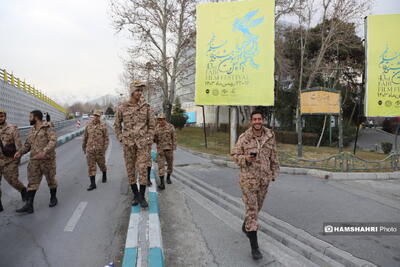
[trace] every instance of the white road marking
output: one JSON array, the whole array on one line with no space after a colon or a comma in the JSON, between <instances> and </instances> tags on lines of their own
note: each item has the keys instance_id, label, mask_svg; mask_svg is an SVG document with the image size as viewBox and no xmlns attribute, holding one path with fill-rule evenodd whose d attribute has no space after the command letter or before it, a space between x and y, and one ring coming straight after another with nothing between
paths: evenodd
<instances>
[{"instance_id":1,"label":"white road marking","mask_svg":"<svg viewBox=\"0 0 400 267\"><path fill-rule=\"evenodd\" d=\"M83 213L88 203L89 202L80 202L67 223L64 229L64 232L73 232L74 229Z\"/></svg>"},{"instance_id":2,"label":"white road marking","mask_svg":"<svg viewBox=\"0 0 400 267\"><path fill-rule=\"evenodd\" d=\"M128 230L125 247L128 248L134 248L138 247L138 235L139 219L139 214L131 214L129 223Z\"/></svg>"},{"instance_id":3,"label":"white road marking","mask_svg":"<svg viewBox=\"0 0 400 267\"><path fill-rule=\"evenodd\" d=\"M149 248L160 247L161 249L161 232L159 218L158 214L149 214Z\"/></svg>"}]
</instances>

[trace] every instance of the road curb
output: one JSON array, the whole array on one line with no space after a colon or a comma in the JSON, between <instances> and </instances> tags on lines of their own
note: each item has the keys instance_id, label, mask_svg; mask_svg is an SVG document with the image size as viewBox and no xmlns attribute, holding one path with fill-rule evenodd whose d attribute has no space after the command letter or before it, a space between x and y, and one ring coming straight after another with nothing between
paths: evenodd
<instances>
[{"instance_id":1,"label":"road curb","mask_svg":"<svg viewBox=\"0 0 400 267\"><path fill-rule=\"evenodd\" d=\"M58 147L66 143L83 134L85 128L82 128L80 129L67 134L61 136L57 138L57 143L56 147ZM30 158L30 153L26 153L28 154L23 155L21 159L20 165L22 165L28 162Z\"/></svg>"},{"instance_id":2,"label":"road curb","mask_svg":"<svg viewBox=\"0 0 400 267\"><path fill-rule=\"evenodd\" d=\"M149 188L149 242L148 265L150 267L164 267L164 259L162 245L162 239L160 223L159 211L158 198L158 194L156 188L157 183L156 182L156 177L155 172L152 168L150 177L154 186ZM154 155L154 152L151 154Z\"/></svg>"},{"instance_id":3,"label":"road curb","mask_svg":"<svg viewBox=\"0 0 400 267\"><path fill-rule=\"evenodd\" d=\"M319 266L333 266L372 267L376 265L366 260L354 256L350 253L338 248L331 244L310 234L302 229L293 226L265 212L260 212L259 216L260 220L259 222L262 227L261 231L306 258ZM190 175L183 170L179 168L175 177L180 182L218 205L243 220L243 214L244 206L236 199L219 188L215 188L209 185L194 175Z\"/></svg>"},{"instance_id":4,"label":"road curb","mask_svg":"<svg viewBox=\"0 0 400 267\"><path fill-rule=\"evenodd\" d=\"M158 199L158 194L156 188L156 177L154 169L151 169L151 173L150 178L154 186L148 187L148 200L149 204L148 211L148 221L147 225L148 235L148 242L149 248L147 258L147 266L152 267L164 267L164 261L161 230L160 223ZM139 266L139 233L146 229L140 229L141 209L139 205L131 207L131 211L125 245L123 261L122 262L122 267L134 267ZM155 152L152 152L152 157L155 161Z\"/></svg>"},{"instance_id":5,"label":"road curb","mask_svg":"<svg viewBox=\"0 0 400 267\"><path fill-rule=\"evenodd\" d=\"M311 176L316 178L334 180L379 180L396 179L400 179L400 171L392 172L332 172L316 169L315 169L288 167L280 167L280 173L286 174ZM181 149L187 152L200 157L210 160L214 164L222 167L226 167L236 169L240 168L232 161L228 157L224 157L191 150L187 148L179 147Z\"/></svg>"}]
</instances>

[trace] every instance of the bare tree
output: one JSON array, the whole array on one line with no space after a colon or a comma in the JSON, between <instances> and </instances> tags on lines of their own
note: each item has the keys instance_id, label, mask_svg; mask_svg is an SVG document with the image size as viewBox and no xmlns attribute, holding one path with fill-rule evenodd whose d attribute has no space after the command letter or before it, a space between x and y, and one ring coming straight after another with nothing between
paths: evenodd
<instances>
[{"instance_id":1,"label":"bare tree","mask_svg":"<svg viewBox=\"0 0 400 267\"><path fill-rule=\"evenodd\" d=\"M129 31L133 40L133 45L129 51L130 59L126 65L131 77L142 77L143 81L148 78L154 81L153 86L161 85L163 101L163 108L169 120L175 96L177 82L187 76L189 71L194 70L195 58L194 54L195 36L195 8L196 0L111 0L112 17L117 31L125 29ZM148 64L153 65L151 77L147 74L148 70Z\"/></svg>"},{"instance_id":2,"label":"bare tree","mask_svg":"<svg viewBox=\"0 0 400 267\"><path fill-rule=\"evenodd\" d=\"M302 157L302 142L300 106L300 95L305 83L305 88L310 88L318 74L322 73L328 62L324 62L324 57L329 49L339 44L344 46L348 45L348 35L350 31L343 30L345 24L351 22L358 23L364 17L365 13L369 10L371 1L369 0L317 0L317 4L315 0L300 0L300 11L296 13L299 20L301 37L300 35L301 48L300 51L301 55L299 80L298 89L298 100L296 113L297 117L298 147L298 157ZM317 33L319 36L320 48L311 62L307 66L304 60L306 48L310 34L315 34L310 32L312 22L321 26ZM304 77L308 78L304 82Z\"/></svg>"}]
</instances>

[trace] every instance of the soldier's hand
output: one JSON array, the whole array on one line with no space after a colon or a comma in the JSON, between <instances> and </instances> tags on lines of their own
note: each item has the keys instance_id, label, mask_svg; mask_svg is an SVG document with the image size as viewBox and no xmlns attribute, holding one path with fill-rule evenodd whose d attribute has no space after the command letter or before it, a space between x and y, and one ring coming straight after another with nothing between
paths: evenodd
<instances>
[{"instance_id":1,"label":"soldier's hand","mask_svg":"<svg viewBox=\"0 0 400 267\"><path fill-rule=\"evenodd\" d=\"M14 156L14 159L18 159L21 158L21 153L20 152L16 152Z\"/></svg>"},{"instance_id":2,"label":"soldier's hand","mask_svg":"<svg viewBox=\"0 0 400 267\"><path fill-rule=\"evenodd\" d=\"M256 159L257 158L250 155L246 155L245 158L246 161L250 163L254 162Z\"/></svg>"},{"instance_id":3,"label":"soldier's hand","mask_svg":"<svg viewBox=\"0 0 400 267\"><path fill-rule=\"evenodd\" d=\"M35 157L35 159L44 159L46 156L47 155L43 152L38 153Z\"/></svg>"}]
</instances>

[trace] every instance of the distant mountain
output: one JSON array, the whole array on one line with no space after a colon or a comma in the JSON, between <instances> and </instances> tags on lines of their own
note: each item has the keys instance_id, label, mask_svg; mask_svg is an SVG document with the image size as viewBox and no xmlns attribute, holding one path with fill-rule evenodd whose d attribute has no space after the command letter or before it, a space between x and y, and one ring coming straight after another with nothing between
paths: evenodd
<instances>
[{"instance_id":1,"label":"distant mountain","mask_svg":"<svg viewBox=\"0 0 400 267\"><path fill-rule=\"evenodd\" d=\"M97 104L103 106L107 106L111 104L112 105L114 106L115 105L119 102L118 99L119 99L118 96L114 95L104 95L106 96L99 97L95 99L89 100L88 103L95 105L93 104Z\"/></svg>"}]
</instances>

